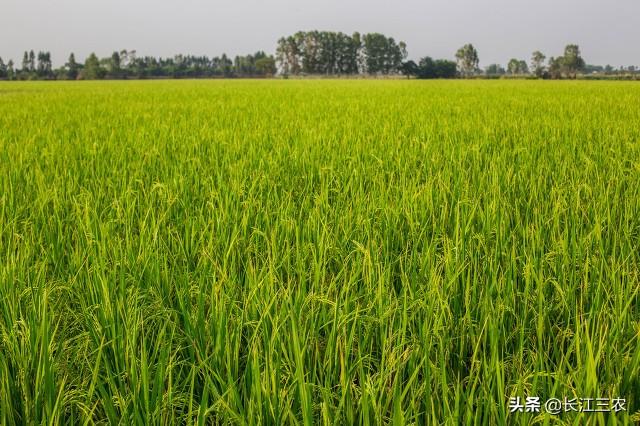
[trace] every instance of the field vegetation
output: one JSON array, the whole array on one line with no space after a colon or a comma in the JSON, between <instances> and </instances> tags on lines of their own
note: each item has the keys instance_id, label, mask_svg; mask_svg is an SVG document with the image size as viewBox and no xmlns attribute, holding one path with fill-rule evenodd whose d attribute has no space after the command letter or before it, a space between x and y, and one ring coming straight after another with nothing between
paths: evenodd
<instances>
[{"instance_id":1,"label":"field vegetation","mask_svg":"<svg viewBox=\"0 0 640 426\"><path fill-rule=\"evenodd\" d=\"M0 83L0 424L440 424L629 424L640 421L640 86L626 82L478 81L204 81ZM627 398L627 411L618 413L510 414L507 403L512 396Z\"/></svg>"}]
</instances>

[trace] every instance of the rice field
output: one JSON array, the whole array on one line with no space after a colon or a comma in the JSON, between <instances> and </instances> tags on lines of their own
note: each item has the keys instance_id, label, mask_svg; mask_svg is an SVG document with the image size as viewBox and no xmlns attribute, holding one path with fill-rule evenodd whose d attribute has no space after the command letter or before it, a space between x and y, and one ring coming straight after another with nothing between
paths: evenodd
<instances>
[{"instance_id":1,"label":"rice field","mask_svg":"<svg viewBox=\"0 0 640 426\"><path fill-rule=\"evenodd\" d=\"M253 424L348 425L522 424L627 425L640 420L640 85L628 82L466 81L222 81L0 83L0 424ZM621 412L510 413L510 397L627 399Z\"/></svg>"}]
</instances>

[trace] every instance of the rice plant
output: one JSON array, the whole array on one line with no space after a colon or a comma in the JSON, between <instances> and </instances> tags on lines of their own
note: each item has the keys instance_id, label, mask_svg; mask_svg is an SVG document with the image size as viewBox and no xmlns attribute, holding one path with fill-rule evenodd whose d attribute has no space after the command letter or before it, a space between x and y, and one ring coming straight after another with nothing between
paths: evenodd
<instances>
[{"instance_id":1,"label":"rice plant","mask_svg":"<svg viewBox=\"0 0 640 426\"><path fill-rule=\"evenodd\" d=\"M620 82L433 81L145 81L140 82L0 83L0 424L364 424L561 424L627 425L640 419L640 85ZM510 397L626 398L626 410L618 412L510 413Z\"/></svg>"}]
</instances>

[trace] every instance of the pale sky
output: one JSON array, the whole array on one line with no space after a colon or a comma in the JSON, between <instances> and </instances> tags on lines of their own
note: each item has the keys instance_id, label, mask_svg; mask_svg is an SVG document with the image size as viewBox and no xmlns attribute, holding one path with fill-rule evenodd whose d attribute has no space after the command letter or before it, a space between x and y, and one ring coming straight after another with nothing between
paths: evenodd
<instances>
[{"instance_id":1,"label":"pale sky","mask_svg":"<svg viewBox=\"0 0 640 426\"><path fill-rule=\"evenodd\" d=\"M55 66L65 62L70 52L75 52L77 60L83 60L93 50L101 57L108 56L115 50L136 49L139 55L170 56L179 53L216 56L225 52L229 55L248 54L261 49L273 54L278 37L302 30L326 30L352 32L380 32L406 42L411 59L427 56L452 59L457 48L470 41L477 47L482 67L495 62L505 64L512 57L529 61L532 51L539 49L548 56L559 56L567 43L578 43L588 64L640 65L640 0L393 0L227 0L16 0L0 0L0 57L20 63L23 50L50 50Z\"/></svg>"}]
</instances>

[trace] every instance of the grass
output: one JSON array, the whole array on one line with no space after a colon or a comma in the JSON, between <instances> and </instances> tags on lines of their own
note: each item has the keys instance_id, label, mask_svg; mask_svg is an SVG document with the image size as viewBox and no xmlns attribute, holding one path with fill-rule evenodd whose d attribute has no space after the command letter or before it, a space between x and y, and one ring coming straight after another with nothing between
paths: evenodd
<instances>
[{"instance_id":1,"label":"grass","mask_svg":"<svg viewBox=\"0 0 640 426\"><path fill-rule=\"evenodd\" d=\"M625 82L417 81L168 81L164 82L0 83L0 424L8 424L448 424L631 424L640 417L640 85ZM627 398L626 413L510 414L507 405L510 396Z\"/></svg>"}]
</instances>

